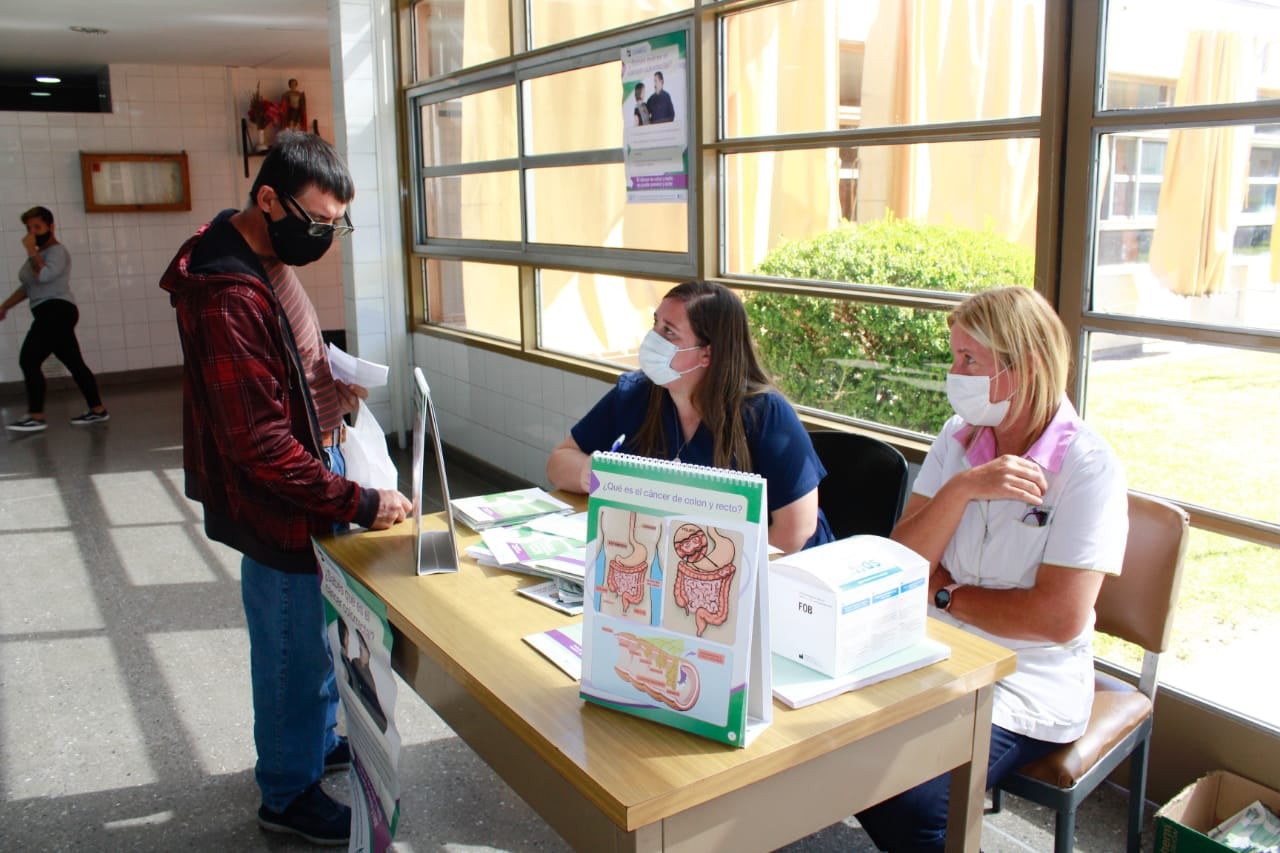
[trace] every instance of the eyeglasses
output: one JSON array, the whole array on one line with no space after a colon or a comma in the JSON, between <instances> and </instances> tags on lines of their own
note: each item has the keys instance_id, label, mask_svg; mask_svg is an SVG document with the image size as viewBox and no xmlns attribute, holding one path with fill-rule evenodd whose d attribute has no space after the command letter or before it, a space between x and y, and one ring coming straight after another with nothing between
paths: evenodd
<instances>
[{"instance_id":1,"label":"eyeglasses","mask_svg":"<svg viewBox=\"0 0 1280 853\"><path fill-rule=\"evenodd\" d=\"M1039 527L1045 527L1050 517L1050 509L1041 507L1032 507L1021 517L1021 522L1030 526Z\"/></svg>"},{"instance_id":2,"label":"eyeglasses","mask_svg":"<svg viewBox=\"0 0 1280 853\"><path fill-rule=\"evenodd\" d=\"M343 217L345 224L341 225L319 222L313 219L290 194L282 190L276 190L277 195L294 208L308 222L307 233L314 237L324 237L331 234L337 237L344 237L349 235L354 231L354 227L350 219L348 211L344 211Z\"/></svg>"}]
</instances>

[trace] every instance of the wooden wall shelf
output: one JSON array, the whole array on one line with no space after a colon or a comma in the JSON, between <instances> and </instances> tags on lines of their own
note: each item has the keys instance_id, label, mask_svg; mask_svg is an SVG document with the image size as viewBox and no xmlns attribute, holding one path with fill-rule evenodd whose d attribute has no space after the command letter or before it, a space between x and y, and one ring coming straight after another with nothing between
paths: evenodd
<instances>
[{"instance_id":1,"label":"wooden wall shelf","mask_svg":"<svg viewBox=\"0 0 1280 853\"><path fill-rule=\"evenodd\" d=\"M250 178L249 158L264 156L269 152L270 148L257 150L257 146L250 134L247 118L240 118L244 178ZM313 119L311 132L319 136L318 121Z\"/></svg>"}]
</instances>

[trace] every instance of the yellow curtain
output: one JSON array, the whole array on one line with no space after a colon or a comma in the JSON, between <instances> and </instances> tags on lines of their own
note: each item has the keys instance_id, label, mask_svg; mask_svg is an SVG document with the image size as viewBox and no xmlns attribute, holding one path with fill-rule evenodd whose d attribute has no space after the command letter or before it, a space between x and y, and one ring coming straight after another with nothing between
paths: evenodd
<instances>
[{"instance_id":1,"label":"yellow curtain","mask_svg":"<svg viewBox=\"0 0 1280 853\"><path fill-rule=\"evenodd\" d=\"M839 53L836 0L803 0L764 8L731 17L728 24L735 61L726 64L724 84L728 136L766 134L799 130L836 130L839 99ZM762 257L782 240L808 237L828 230L839 221L839 161L833 151L820 150L734 156L728 161L730 196L738 201L725 211L729 270L752 272Z\"/></svg>"},{"instance_id":2,"label":"yellow curtain","mask_svg":"<svg viewBox=\"0 0 1280 853\"><path fill-rule=\"evenodd\" d=\"M1043 3L1038 0L883 0L867 38L863 94L863 125L868 127L945 122L1039 114L1043 59ZM903 219L990 229L1029 247L1034 247L1039 145L1033 140L1002 141L862 148L859 152L859 220L879 219L889 212Z\"/></svg>"},{"instance_id":3,"label":"yellow curtain","mask_svg":"<svg viewBox=\"0 0 1280 853\"><path fill-rule=\"evenodd\" d=\"M1222 291L1233 246L1235 222L1243 203L1251 128L1239 126L1172 130L1169 134L1155 228L1149 257L1151 274L1165 287L1178 295L1197 296ZM1174 101L1175 105L1221 103L1252 99L1246 65L1252 59L1247 39L1238 33L1197 31L1190 34Z\"/></svg>"}]
</instances>

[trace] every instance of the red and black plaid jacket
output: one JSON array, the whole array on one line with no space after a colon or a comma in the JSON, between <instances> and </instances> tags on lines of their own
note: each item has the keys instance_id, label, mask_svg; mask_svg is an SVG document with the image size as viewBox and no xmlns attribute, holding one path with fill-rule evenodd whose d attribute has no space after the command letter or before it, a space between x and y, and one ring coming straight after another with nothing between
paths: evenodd
<instances>
[{"instance_id":1,"label":"red and black plaid jacket","mask_svg":"<svg viewBox=\"0 0 1280 853\"><path fill-rule=\"evenodd\" d=\"M184 460L186 496L204 504L206 534L266 565L287 572L304 573L317 571L309 537L330 532L336 522L371 523L376 515L378 494L328 471L296 346L262 265L228 219L234 211L225 211L183 244L159 283L175 308L184 357Z\"/></svg>"}]
</instances>

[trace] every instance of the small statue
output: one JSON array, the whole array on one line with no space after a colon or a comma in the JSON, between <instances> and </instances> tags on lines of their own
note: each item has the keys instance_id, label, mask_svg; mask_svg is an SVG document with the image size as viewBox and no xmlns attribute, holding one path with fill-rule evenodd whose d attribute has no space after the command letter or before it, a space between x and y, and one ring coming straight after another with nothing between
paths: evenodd
<instances>
[{"instance_id":1,"label":"small statue","mask_svg":"<svg viewBox=\"0 0 1280 853\"><path fill-rule=\"evenodd\" d=\"M295 78L289 78L288 83L288 91L282 95L281 104L284 110L284 125L287 130L307 130L306 101L305 93L299 89L299 81Z\"/></svg>"}]
</instances>

